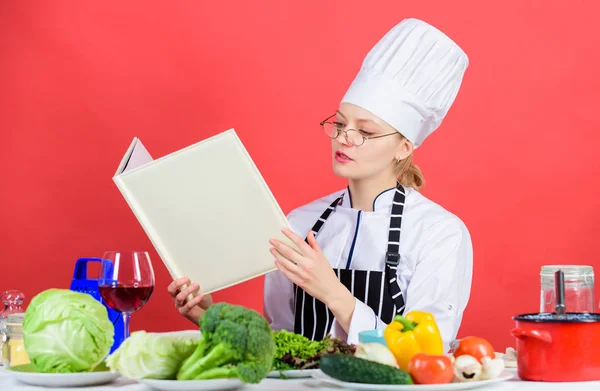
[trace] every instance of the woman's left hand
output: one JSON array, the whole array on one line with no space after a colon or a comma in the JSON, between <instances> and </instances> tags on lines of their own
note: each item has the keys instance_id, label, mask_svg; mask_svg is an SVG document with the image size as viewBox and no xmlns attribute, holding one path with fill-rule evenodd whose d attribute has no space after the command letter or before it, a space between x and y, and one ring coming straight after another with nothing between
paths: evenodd
<instances>
[{"instance_id":1,"label":"woman's left hand","mask_svg":"<svg viewBox=\"0 0 600 391\"><path fill-rule=\"evenodd\" d=\"M307 238L308 244L298 235L288 229L281 230L288 238L294 242L299 249L300 253L283 243L271 238L270 243L275 247L270 250L276 259L275 263L280 272L284 274L291 281L303 289L309 294L329 306L336 300L344 299L348 295L352 296L339 280L323 253L314 236L312 231L309 231Z\"/></svg>"}]
</instances>

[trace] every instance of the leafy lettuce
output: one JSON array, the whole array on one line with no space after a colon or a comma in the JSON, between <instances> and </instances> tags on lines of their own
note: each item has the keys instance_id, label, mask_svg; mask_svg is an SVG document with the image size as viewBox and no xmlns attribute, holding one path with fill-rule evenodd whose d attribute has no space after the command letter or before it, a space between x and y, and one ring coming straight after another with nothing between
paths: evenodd
<instances>
[{"instance_id":1,"label":"leafy lettuce","mask_svg":"<svg viewBox=\"0 0 600 391\"><path fill-rule=\"evenodd\" d=\"M91 371L104 360L113 344L114 332L114 327L103 304L88 294L64 289L49 289L40 293L33 298L26 311L23 323L23 336L25 349L31 362L39 372L48 373L66 373Z\"/></svg>"}]
</instances>

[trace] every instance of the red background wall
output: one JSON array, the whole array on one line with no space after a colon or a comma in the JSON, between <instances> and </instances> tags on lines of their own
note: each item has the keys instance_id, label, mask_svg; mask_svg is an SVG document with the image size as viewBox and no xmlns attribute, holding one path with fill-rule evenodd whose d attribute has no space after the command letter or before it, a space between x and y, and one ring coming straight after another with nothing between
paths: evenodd
<instances>
[{"instance_id":1,"label":"red background wall","mask_svg":"<svg viewBox=\"0 0 600 391\"><path fill-rule=\"evenodd\" d=\"M345 185L330 172L329 141L320 134L319 121L333 112L368 50L392 25L407 17L420 17L445 31L465 48L471 61L461 93L442 127L415 155L429 182L423 193L461 217L467 224L473 236L475 263L472 294L460 335L476 334L489 338L499 351L514 343L509 333L514 314L539 310L539 269L543 264L562 263L591 264L598 270L600 225L598 145L600 88L597 16L600 6L597 2L533 1L509 0L499 3L472 1L375 2L314 0L299 2L278 1L166 2L0 2L0 173L0 290L21 288L29 299L44 288L69 286L75 259L85 256L101 256L106 249L150 248L157 275L157 290L148 305L132 317L132 328L160 331L194 327L178 316L166 291L169 276L111 179L132 138L138 135L156 158L234 126L285 212ZM215 298L262 309L262 278L218 293Z\"/></svg>"}]
</instances>

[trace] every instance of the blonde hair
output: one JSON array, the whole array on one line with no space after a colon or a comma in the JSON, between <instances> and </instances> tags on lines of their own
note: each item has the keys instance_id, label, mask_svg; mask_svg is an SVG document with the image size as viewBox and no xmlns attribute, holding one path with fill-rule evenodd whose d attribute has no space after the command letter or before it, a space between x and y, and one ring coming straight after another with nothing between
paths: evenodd
<instances>
[{"instance_id":1,"label":"blonde hair","mask_svg":"<svg viewBox=\"0 0 600 391\"><path fill-rule=\"evenodd\" d=\"M424 176L421 170L413 161L413 155L412 153L407 157L397 162L396 169L396 174L401 185L407 187L411 187L418 191L424 186L425 180Z\"/></svg>"}]
</instances>

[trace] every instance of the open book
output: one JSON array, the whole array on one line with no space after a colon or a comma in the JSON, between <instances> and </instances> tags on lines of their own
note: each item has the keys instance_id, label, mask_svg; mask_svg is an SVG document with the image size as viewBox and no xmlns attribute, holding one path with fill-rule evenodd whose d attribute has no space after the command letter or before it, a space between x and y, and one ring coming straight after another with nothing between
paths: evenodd
<instances>
[{"instance_id":1,"label":"open book","mask_svg":"<svg viewBox=\"0 0 600 391\"><path fill-rule=\"evenodd\" d=\"M231 129L158 159L154 160L138 138L134 138L113 179L173 278L187 276L194 282L198 282L205 293L213 292L248 280L275 270L269 242L269 238L276 238L296 249L295 245L281 233L281 228L289 226L287 219L235 131Z\"/></svg>"}]
</instances>

